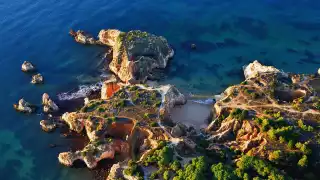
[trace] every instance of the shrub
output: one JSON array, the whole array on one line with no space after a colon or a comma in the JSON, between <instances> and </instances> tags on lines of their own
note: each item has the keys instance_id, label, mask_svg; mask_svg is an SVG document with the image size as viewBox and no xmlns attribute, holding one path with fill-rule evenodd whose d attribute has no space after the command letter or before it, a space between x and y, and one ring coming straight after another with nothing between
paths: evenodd
<instances>
[{"instance_id":1,"label":"shrub","mask_svg":"<svg viewBox=\"0 0 320 180\"><path fill-rule=\"evenodd\" d=\"M165 180L169 180L170 178L170 176L169 171L165 171L163 174L163 179Z\"/></svg>"},{"instance_id":2,"label":"shrub","mask_svg":"<svg viewBox=\"0 0 320 180\"><path fill-rule=\"evenodd\" d=\"M298 161L298 166L302 167L306 167L308 163L308 160L306 155L302 155L304 156Z\"/></svg>"},{"instance_id":3,"label":"shrub","mask_svg":"<svg viewBox=\"0 0 320 180\"><path fill-rule=\"evenodd\" d=\"M279 150L275 150L277 151L272 151L274 152L270 153L268 159L271 161L275 161L279 160L279 159L281 155L281 151Z\"/></svg>"}]
</instances>

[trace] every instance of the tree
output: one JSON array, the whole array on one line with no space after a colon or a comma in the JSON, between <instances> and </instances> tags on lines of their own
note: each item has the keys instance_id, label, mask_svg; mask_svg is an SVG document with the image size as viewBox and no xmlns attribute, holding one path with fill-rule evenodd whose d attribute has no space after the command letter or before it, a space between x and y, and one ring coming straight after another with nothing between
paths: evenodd
<instances>
[{"instance_id":1,"label":"tree","mask_svg":"<svg viewBox=\"0 0 320 180\"><path fill-rule=\"evenodd\" d=\"M205 180L205 172L207 169L207 165L205 160L203 156L202 156L192 159L191 163L186 165L184 169L184 171L180 170L178 171L177 176L174 177L174 180Z\"/></svg>"},{"instance_id":2,"label":"tree","mask_svg":"<svg viewBox=\"0 0 320 180\"><path fill-rule=\"evenodd\" d=\"M229 166L224 165L221 163L217 163L219 164L214 164L211 166L211 170L214 176L213 179L216 180L226 180L237 179L236 175L234 174L233 169Z\"/></svg>"}]
</instances>

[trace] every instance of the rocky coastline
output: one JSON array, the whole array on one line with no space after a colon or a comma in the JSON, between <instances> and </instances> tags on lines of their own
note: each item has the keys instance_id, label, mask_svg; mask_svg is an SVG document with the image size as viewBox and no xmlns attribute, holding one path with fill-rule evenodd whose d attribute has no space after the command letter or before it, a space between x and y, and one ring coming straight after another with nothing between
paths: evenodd
<instances>
[{"instance_id":1,"label":"rocky coastline","mask_svg":"<svg viewBox=\"0 0 320 180\"><path fill-rule=\"evenodd\" d=\"M110 180L119 179L162 179L166 180L201 179L311 179L317 177L316 169L320 168L320 145L320 74L302 74L286 73L272 66L265 66L256 60L243 68L245 79L239 84L228 87L221 95L215 97L212 105L200 106L194 101L183 94L173 85L158 85L157 80L161 79L161 74L157 70L166 68L169 62L174 57L174 51L165 38L137 30L126 32L114 29L101 30L97 38L83 31L70 30L69 34L80 44L105 46L110 48L112 56L108 65L109 69L115 75L104 81L101 88L98 92L99 96L93 98L85 97L83 106L72 112L63 112L53 100L45 93L42 98L43 113L52 113L55 117L51 119L41 121L40 125L44 131L49 132L63 124L76 133L85 135L89 140L88 144L84 147L75 151L61 152L57 158L62 165L73 167L75 160L83 161L87 167L91 169L96 168L100 161L104 159L115 159L118 155L126 158L114 164L104 179ZM29 113L34 112L34 107L23 99L13 106L18 111ZM29 62L25 62L22 67L23 72L34 71L34 66ZM196 44L191 44L192 49L196 51ZM33 80L38 83L43 81Z\"/></svg>"}]
</instances>

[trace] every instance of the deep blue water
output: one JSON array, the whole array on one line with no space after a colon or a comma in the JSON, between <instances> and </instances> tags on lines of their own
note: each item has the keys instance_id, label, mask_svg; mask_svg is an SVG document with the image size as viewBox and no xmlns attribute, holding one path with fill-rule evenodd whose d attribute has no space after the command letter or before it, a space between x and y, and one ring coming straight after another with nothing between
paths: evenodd
<instances>
[{"instance_id":1,"label":"deep blue water","mask_svg":"<svg viewBox=\"0 0 320 180\"><path fill-rule=\"evenodd\" d=\"M94 83L101 73L99 65L104 48L98 47L83 46L75 43L68 33L69 28L85 30L95 35L103 28L115 28L125 31L133 29L138 29L160 35L165 36L175 49L176 54L167 71L167 76L162 83L172 83L187 93L204 94L211 95L221 92L227 85L238 83L243 79L242 66L256 59L266 64L275 66L286 71L309 73L314 73L320 66L320 0L201 0L197 1L185 0L160 0L156 1L144 0L89 0L63 0L0 0L0 74L2 85L0 91L0 110L2 117L0 121L0 177L10 180L16 179L55 180L92 179L99 170L90 171L85 168L65 168L58 163L57 156L59 152L67 150L70 140L60 138L59 132L49 134L42 132L38 124L42 117L38 115L22 115L15 112L11 105L22 97L33 103L40 104L42 93L47 92L55 98L59 93L68 91L88 81ZM24 60L28 60L34 63L45 78L45 84L41 86L34 86L30 84L30 76L20 72L21 65ZM52 143L62 145L52 150L47 145ZM190 43L195 43L198 48L194 51L190 50Z\"/></svg>"}]
</instances>

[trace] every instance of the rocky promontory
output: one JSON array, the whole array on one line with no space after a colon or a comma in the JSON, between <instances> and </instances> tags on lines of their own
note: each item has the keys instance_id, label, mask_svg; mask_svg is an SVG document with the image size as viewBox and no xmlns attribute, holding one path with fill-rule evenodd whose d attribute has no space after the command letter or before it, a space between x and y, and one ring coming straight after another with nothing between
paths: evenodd
<instances>
[{"instance_id":1,"label":"rocky promontory","mask_svg":"<svg viewBox=\"0 0 320 180\"><path fill-rule=\"evenodd\" d=\"M85 145L79 148L60 153L58 159L61 164L73 167L75 161L80 160L90 169L96 168L102 159L112 159L116 161L106 179L159 179L170 180L239 179L272 179L276 180L293 179L315 179L319 174L316 170L320 168L319 144L320 140L320 75L316 73L307 75L303 74L287 73L272 66L267 66L255 61L243 67L245 79L241 83L230 86L213 100L209 99L212 104L200 103L191 96L184 95L173 85L159 85L153 81L152 86L146 85L147 80L160 78L159 69L167 68L168 60L175 54L166 39L146 32L136 31L123 32L113 29L100 31L97 39L83 31L69 31L78 43L84 44L108 46L112 51L112 57L107 63L114 76L102 82L102 87L94 97L86 97L82 106L72 112L63 112L50 98L48 94L43 95L42 102L46 113L57 112L56 121L42 120L40 124L44 131L52 131L57 127L57 122L64 125L72 132L86 137L88 141ZM14 106L18 111L27 112L33 112L31 105L22 99Z\"/></svg>"}]
</instances>

